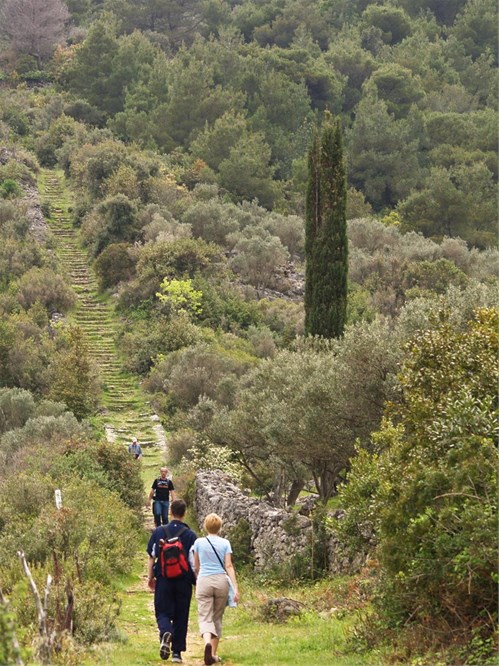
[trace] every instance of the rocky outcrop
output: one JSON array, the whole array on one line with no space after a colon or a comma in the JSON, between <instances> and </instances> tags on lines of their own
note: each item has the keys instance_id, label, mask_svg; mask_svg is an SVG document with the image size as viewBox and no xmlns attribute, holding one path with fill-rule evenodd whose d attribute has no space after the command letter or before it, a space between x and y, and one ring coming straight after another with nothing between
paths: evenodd
<instances>
[{"instance_id":1,"label":"rocky outcrop","mask_svg":"<svg viewBox=\"0 0 499 666\"><path fill-rule=\"evenodd\" d=\"M305 550L312 540L312 524L310 519L292 512L274 508L270 504L250 497L239 489L233 482L229 476L219 471L209 470L199 470L196 476L195 509L198 522L201 526L206 515L212 512L217 513L223 520L223 533L226 534L244 519L248 522L251 528L251 553L254 559L255 569L259 570L288 561L290 557Z\"/></svg>"}]
</instances>

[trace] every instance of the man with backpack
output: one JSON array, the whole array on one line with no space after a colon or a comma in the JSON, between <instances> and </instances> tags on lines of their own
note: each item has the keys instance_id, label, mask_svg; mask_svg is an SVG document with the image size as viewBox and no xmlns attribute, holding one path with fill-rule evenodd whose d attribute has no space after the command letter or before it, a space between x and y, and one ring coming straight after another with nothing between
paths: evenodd
<instances>
[{"instance_id":1,"label":"man with backpack","mask_svg":"<svg viewBox=\"0 0 499 666\"><path fill-rule=\"evenodd\" d=\"M170 508L172 519L169 523L155 528L148 542L147 551L149 556L148 565L148 586L154 593L155 614L160 636L160 657L165 660L173 653L172 663L182 663L181 653L186 650L186 639L190 605L195 577L189 563L189 551L197 537L187 524L183 522L186 510L185 501L177 499L172 502Z\"/></svg>"}]
</instances>

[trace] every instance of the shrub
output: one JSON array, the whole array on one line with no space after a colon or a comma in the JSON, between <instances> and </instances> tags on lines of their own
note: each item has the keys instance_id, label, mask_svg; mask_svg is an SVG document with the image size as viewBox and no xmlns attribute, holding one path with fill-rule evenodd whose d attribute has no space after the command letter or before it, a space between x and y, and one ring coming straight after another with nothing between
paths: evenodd
<instances>
[{"instance_id":1,"label":"shrub","mask_svg":"<svg viewBox=\"0 0 499 666\"><path fill-rule=\"evenodd\" d=\"M380 566L376 609L386 626L396 627L403 623L424 629L436 644L469 641L476 630L485 642L495 631L493 619L497 606L496 570L497 456L495 441L497 426L497 312L491 309L478 311L462 330L451 327L442 311L435 319L441 323L432 330L422 332L407 346L407 355L400 377L404 400L387 408L387 417L374 438L376 452L353 461L349 481L342 492L344 506L360 526L353 534L358 541L363 523L373 525L378 542L376 553ZM347 542L352 539L351 520L339 521L338 528Z\"/></svg>"},{"instance_id":2,"label":"shrub","mask_svg":"<svg viewBox=\"0 0 499 666\"><path fill-rule=\"evenodd\" d=\"M35 402L32 394L28 391L17 388L0 388L0 433L4 433L10 430L23 427L27 421L33 414L35 410Z\"/></svg>"},{"instance_id":3,"label":"shrub","mask_svg":"<svg viewBox=\"0 0 499 666\"><path fill-rule=\"evenodd\" d=\"M116 593L95 580L77 587L78 598L76 603L74 620L75 628L75 637L88 646L101 641L111 640L116 637L116 627L115 623L120 611L121 604L118 599Z\"/></svg>"},{"instance_id":4,"label":"shrub","mask_svg":"<svg viewBox=\"0 0 499 666\"><path fill-rule=\"evenodd\" d=\"M84 427L77 420L73 414L67 412L59 416L41 416L28 419L24 426L8 432L4 434L0 440L0 450L8 456L12 456L13 453L24 446L31 444L43 442L52 445L56 442L84 435L86 431Z\"/></svg>"},{"instance_id":5,"label":"shrub","mask_svg":"<svg viewBox=\"0 0 499 666\"><path fill-rule=\"evenodd\" d=\"M203 336L202 329L189 321L188 317L181 314L168 319L161 317L156 321L134 321L123 334L122 341L122 348L124 352L125 360L124 364L126 369L141 374L146 374L153 365L156 359L167 353L195 344Z\"/></svg>"},{"instance_id":6,"label":"shrub","mask_svg":"<svg viewBox=\"0 0 499 666\"><path fill-rule=\"evenodd\" d=\"M19 648L15 646L15 630L14 615L10 613L7 606L0 602L0 663L7 665L11 664L20 663L21 654Z\"/></svg>"},{"instance_id":7,"label":"shrub","mask_svg":"<svg viewBox=\"0 0 499 666\"><path fill-rule=\"evenodd\" d=\"M289 257L289 253L277 236L272 236L268 231L260 229L249 230L237 239L234 249L236 254L231 261L232 268L245 280L257 288L269 287L275 283L275 272L285 264Z\"/></svg>"},{"instance_id":8,"label":"shrub","mask_svg":"<svg viewBox=\"0 0 499 666\"><path fill-rule=\"evenodd\" d=\"M91 247L93 255L97 256L109 245L115 243L132 243L138 239L140 232L137 214L137 208L136 203L123 194L117 194L106 199L96 206L92 212L85 217L82 226L82 233L85 243Z\"/></svg>"},{"instance_id":9,"label":"shrub","mask_svg":"<svg viewBox=\"0 0 499 666\"><path fill-rule=\"evenodd\" d=\"M96 449L95 454L97 460L107 475L114 487L116 492L121 498L124 504L136 512L137 520L140 515L143 504L143 484L140 475L140 471L136 463L130 457L126 449L120 446L104 443L100 443Z\"/></svg>"},{"instance_id":10,"label":"shrub","mask_svg":"<svg viewBox=\"0 0 499 666\"><path fill-rule=\"evenodd\" d=\"M248 521L244 518L239 520L238 524L232 528L227 532L226 537L231 543L233 554L233 559L235 566L238 571L242 567L252 567L254 563L254 557L251 546L252 540L252 530Z\"/></svg>"},{"instance_id":11,"label":"shrub","mask_svg":"<svg viewBox=\"0 0 499 666\"><path fill-rule=\"evenodd\" d=\"M263 321L273 331L277 333L283 338L285 342L289 342L304 333L304 315L302 303L296 303L283 299L270 300L265 298L258 301L258 309L260 310Z\"/></svg>"},{"instance_id":12,"label":"shrub","mask_svg":"<svg viewBox=\"0 0 499 666\"><path fill-rule=\"evenodd\" d=\"M5 179L0 185L0 196L4 199L10 199L15 198L21 195L22 190L18 183L14 180L10 179Z\"/></svg>"},{"instance_id":13,"label":"shrub","mask_svg":"<svg viewBox=\"0 0 499 666\"><path fill-rule=\"evenodd\" d=\"M19 280L17 285L19 302L26 310L36 302L40 302L49 312L55 311L62 312L66 312L74 305L76 298L74 293L62 276L47 268L38 268L34 267L25 273Z\"/></svg>"},{"instance_id":14,"label":"shrub","mask_svg":"<svg viewBox=\"0 0 499 666\"><path fill-rule=\"evenodd\" d=\"M424 290L429 290L438 293L444 293L450 285L455 285L461 287L465 287L467 280L466 275L452 262L447 259L442 258L432 262L424 261L418 263L414 262L409 263L405 272L405 277L406 285L410 288L416 288Z\"/></svg>"},{"instance_id":15,"label":"shrub","mask_svg":"<svg viewBox=\"0 0 499 666\"><path fill-rule=\"evenodd\" d=\"M224 388L223 383L229 376L236 377L242 375L256 360L246 352L236 353L218 346L212 346L206 343L200 343L192 347L172 353L168 358L156 366L151 375L151 381L155 381L155 374L159 377L165 391L170 394L173 405L182 408L187 408L195 405L201 395L224 401Z\"/></svg>"},{"instance_id":16,"label":"shrub","mask_svg":"<svg viewBox=\"0 0 499 666\"><path fill-rule=\"evenodd\" d=\"M123 243L115 243L107 246L97 258L93 265L99 282L100 289L105 289L115 286L120 282L129 280L133 275L135 263L129 252L130 245Z\"/></svg>"},{"instance_id":17,"label":"shrub","mask_svg":"<svg viewBox=\"0 0 499 666\"><path fill-rule=\"evenodd\" d=\"M201 238L208 242L214 242L224 246L227 235L239 229L239 225L237 221L234 217L229 206L223 204L216 199L212 198L207 201L197 201L186 210L182 217L182 222L191 225L193 236Z\"/></svg>"},{"instance_id":18,"label":"shrub","mask_svg":"<svg viewBox=\"0 0 499 666\"><path fill-rule=\"evenodd\" d=\"M275 342L275 336L269 328L265 327L261 327L251 326L247 332L247 337L253 347L255 355L260 358L270 358L274 356L277 350Z\"/></svg>"},{"instance_id":19,"label":"shrub","mask_svg":"<svg viewBox=\"0 0 499 666\"><path fill-rule=\"evenodd\" d=\"M219 283L198 276L193 282L194 286L202 291L202 312L198 315L198 320L215 329L220 328L226 331L235 332L258 324L261 319L256 302L244 298L238 289L226 282Z\"/></svg>"},{"instance_id":20,"label":"shrub","mask_svg":"<svg viewBox=\"0 0 499 666\"><path fill-rule=\"evenodd\" d=\"M100 389L96 369L90 360L88 343L83 334L82 329L77 326L70 326L61 337L61 347L52 356L48 370L50 385L48 394L51 399L65 403L77 418L81 419L90 415L96 408Z\"/></svg>"},{"instance_id":21,"label":"shrub","mask_svg":"<svg viewBox=\"0 0 499 666\"><path fill-rule=\"evenodd\" d=\"M168 440L169 460L170 464L177 465L184 459L188 459L191 457L190 450L195 444L197 435L194 431L186 429L181 429L172 433Z\"/></svg>"}]
</instances>

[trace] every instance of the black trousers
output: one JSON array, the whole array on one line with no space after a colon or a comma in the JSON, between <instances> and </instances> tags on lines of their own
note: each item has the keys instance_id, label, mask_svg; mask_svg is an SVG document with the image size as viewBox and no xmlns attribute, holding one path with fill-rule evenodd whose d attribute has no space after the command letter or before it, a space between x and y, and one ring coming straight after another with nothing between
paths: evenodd
<instances>
[{"instance_id":1,"label":"black trousers","mask_svg":"<svg viewBox=\"0 0 499 666\"><path fill-rule=\"evenodd\" d=\"M192 583L189 576L182 577L177 579L168 579L161 576L156 579L156 584L154 601L156 618L160 637L167 631L172 634L172 652L177 653L186 651L186 639L190 605L192 594Z\"/></svg>"}]
</instances>

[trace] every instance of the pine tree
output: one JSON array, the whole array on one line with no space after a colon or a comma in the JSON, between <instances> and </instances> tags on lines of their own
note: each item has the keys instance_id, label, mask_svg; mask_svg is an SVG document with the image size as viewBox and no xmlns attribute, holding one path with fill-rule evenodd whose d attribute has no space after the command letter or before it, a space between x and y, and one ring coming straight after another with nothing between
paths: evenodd
<instances>
[{"instance_id":1,"label":"pine tree","mask_svg":"<svg viewBox=\"0 0 499 666\"><path fill-rule=\"evenodd\" d=\"M306 204L306 238L305 242L306 264L305 307L305 330L308 335L320 335L327 338L340 337L343 333L346 316L347 294L348 248L346 225L346 181L340 125L339 121L333 122L331 116L328 112L321 130L314 138L309 153L309 177Z\"/></svg>"}]
</instances>

